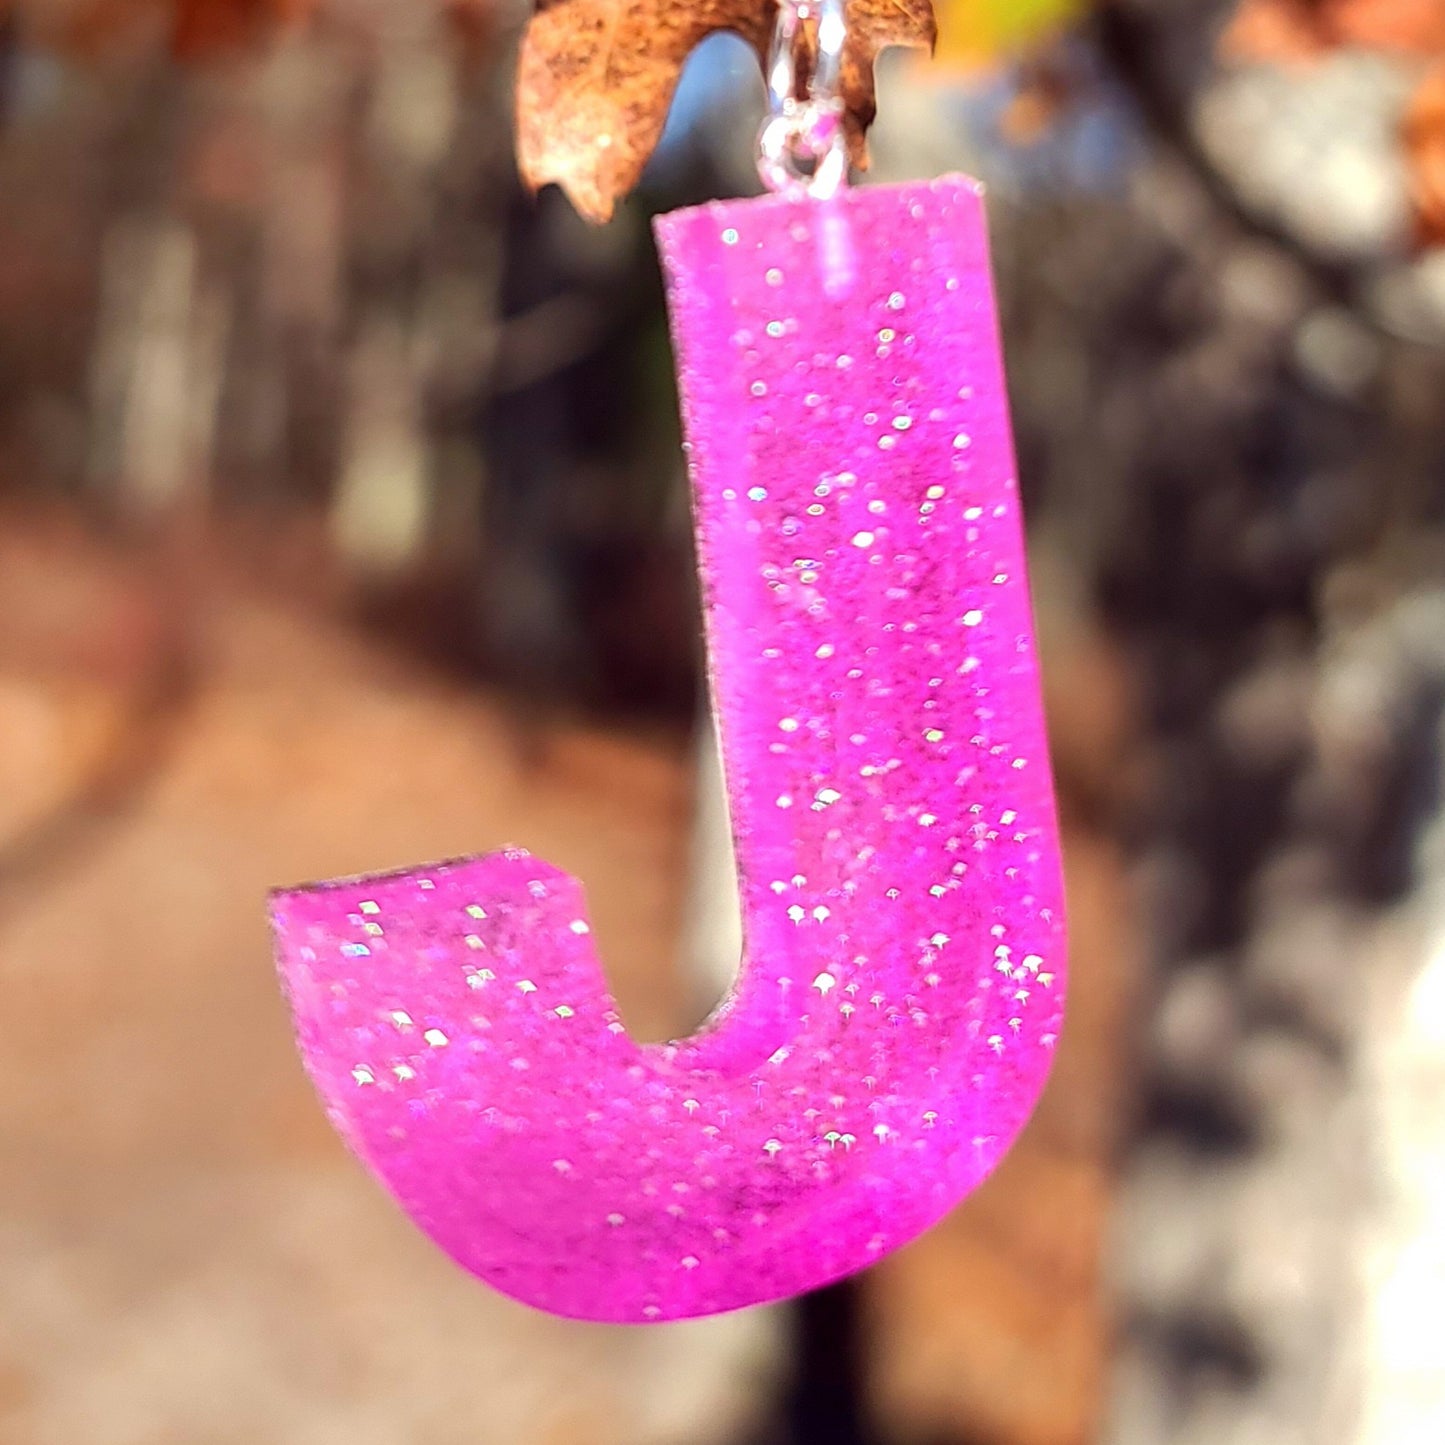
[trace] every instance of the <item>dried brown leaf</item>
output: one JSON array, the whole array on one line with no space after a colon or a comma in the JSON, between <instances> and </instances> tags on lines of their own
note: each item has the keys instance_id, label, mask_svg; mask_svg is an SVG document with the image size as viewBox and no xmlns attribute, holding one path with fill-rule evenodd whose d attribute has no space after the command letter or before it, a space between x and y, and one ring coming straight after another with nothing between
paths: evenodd
<instances>
[{"instance_id":1,"label":"dried brown leaf","mask_svg":"<svg viewBox=\"0 0 1445 1445\"><path fill-rule=\"evenodd\" d=\"M773 0L542 0L528 26L522 44L517 83L517 146L522 175L532 187L557 182L585 216L601 222L636 182L661 133L683 63L700 40L718 30L734 30L762 56L766 52L777 8ZM931 0L849 0L849 38L841 77L850 146L856 163L866 165L865 131L876 113L873 66L879 51L893 45L932 48L936 32Z\"/></svg>"},{"instance_id":2,"label":"dried brown leaf","mask_svg":"<svg viewBox=\"0 0 1445 1445\"><path fill-rule=\"evenodd\" d=\"M317 7L313 0L175 0L173 13L172 48L180 59L195 59L240 51L259 42L280 27L304 23Z\"/></svg>"},{"instance_id":3,"label":"dried brown leaf","mask_svg":"<svg viewBox=\"0 0 1445 1445\"><path fill-rule=\"evenodd\" d=\"M1445 62L1434 67L1416 92L1405 118L1404 141L1410 165L1411 184L1420 241L1426 245L1445 245Z\"/></svg>"},{"instance_id":4,"label":"dried brown leaf","mask_svg":"<svg viewBox=\"0 0 1445 1445\"><path fill-rule=\"evenodd\" d=\"M1445 0L1242 0L1223 36L1223 52L1243 59L1277 62L1312 58L1342 46L1429 55L1445 51Z\"/></svg>"},{"instance_id":5,"label":"dried brown leaf","mask_svg":"<svg viewBox=\"0 0 1445 1445\"><path fill-rule=\"evenodd\" d=\"M1406 53L1430 55L1445 52L1445 0L1331 0L1326 7L1335 34L1341 44Z\"/></svg>"},{"instance_id":6,"label":"dried brown leaf","mask_svg":"<svg viewBox=\"0 0 1445 1445\"><path fill-rule=\"evenodd\" d=\"M380 36L378 7L354 0L0 0L0 18L13 11L30 43L53 48L80 61L104 59L116 53L145 53L165 42L179 59L203 64L256 53L279 33L323 20L367 41ZM426 0L456 36L464 59L492 45L501 26L499 0Z\"/></svg>"},{"instance_id":7,"label":"dried brown leaf","mask_svg":"<svg viewBox=\"0 0 1445 1445\"><path fill-rule=\"evenodd\" d=\"M1221 38L1221 50L1227 57L1250 61L1263 61L1276 64L1314 58L1324 51L1329 43L1317 9L1300 0L1242 0Z\"/></svg>"}]
</instances>

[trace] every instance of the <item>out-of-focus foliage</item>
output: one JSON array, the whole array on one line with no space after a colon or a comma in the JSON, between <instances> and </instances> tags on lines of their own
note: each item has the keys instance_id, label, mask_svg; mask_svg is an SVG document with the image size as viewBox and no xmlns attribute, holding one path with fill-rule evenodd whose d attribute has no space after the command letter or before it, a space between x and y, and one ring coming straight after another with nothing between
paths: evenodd
<instances>
[{"instance_id":1,"label":"out-of-focus foliage","mask_svg":"<svg viewBox=\"0 0 1445 1445\"><path fill-rule=\"evenodd\" d=\"M375 39L377 8L359 0L0 0L0 17L13 14L30 43L49 46L78 59L98 59L162 41L180 58L192 61L222 60L312 23L324 24L362 40ZM505 20L506 6L491 0L418 0L416 10L441 15L465 38L488 33Z\"/></svg>"},{"instance_id":2,"label":"out-of-focus foliage","mask_svg":"<svg viewBox=\"0 0 1445 1445\"><path fill-rule=\"evenodd\" d=\"M997 62L1000 57L1041 42L1066 24L1079 18L1088 7L1089 0L937 0L939 31L938 59L946 65L972 68Z\"/></svg>"},{"instance_id":3,"label":"out-of-focus foliage","mask_svg":"<svg viewBox=\"0 0 1445 1445\"><path fill-rule=\"evenodd\" d=\"M1445 0L1242 0L1222 43L1226 54L1246 60L1307 64L1342 49L1377 50L1417 59L1420 67L1419 85L1402 121L1402 142L1409 162L1419 241L1425 245L1445 244Z\"/></svg>"},{"instance_id":4,"label":"out-of-focus foliage","mask_svg":"<svg viewBox=\"0 0 1445 1445\"><path fill-rule=\"evenodd\" d=\"M1225 37L1226 49L1251 58L1297 59L1322 53L1343 45L1431 54L1445 51L1445 4L1440 0L1242 0Z\"/></svg>"},{"instance_id":5,"label":"out-of-focus foliage","mask_svg":"<svg viewBox=\"0 0 1445 1445\"><path fill-rule=\"evenodd\" d=\"M1405 140L1411 163L1412 187L1422 238L1428 244L1445 244L1445 60L1441 60L1417 91L1406 120Z\"/></svg>"}]
</instances>

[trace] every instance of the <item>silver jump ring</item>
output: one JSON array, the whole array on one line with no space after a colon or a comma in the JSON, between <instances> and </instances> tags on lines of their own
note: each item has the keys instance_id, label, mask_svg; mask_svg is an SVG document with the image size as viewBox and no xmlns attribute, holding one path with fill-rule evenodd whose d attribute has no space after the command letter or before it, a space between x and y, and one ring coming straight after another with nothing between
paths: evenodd
<instances>
[{"instance_id":1,"label":"silver jump ring","mask_svg":"<svg viewBox=\"0 0 1445 1445\"><path fill-rule=\"evenodd\" d=\"M771 112L759 135L759 173L767 188L782 194L826 199L847 181L848 159L839 86L846 35L843 0L780 0L766 72ZM797 96L797 58L804 22L816 20L816 52L804 99Z\"/></svg>"},{"instance_id":2,"label":"silver jump ring","mask_svg":"<svg viewBox=\"0 0 1445 1445\"><path fill-rule=\"evenodd\" d=\"M796 56L804 22L815 17L818 21L816 56L808 90L808 100L826 103L837 96L846 33L843 0L780 0L769 57L768 81L771 110L774 115L781 114L789 102L796 100Z\"/></svg>"}]
</instances>

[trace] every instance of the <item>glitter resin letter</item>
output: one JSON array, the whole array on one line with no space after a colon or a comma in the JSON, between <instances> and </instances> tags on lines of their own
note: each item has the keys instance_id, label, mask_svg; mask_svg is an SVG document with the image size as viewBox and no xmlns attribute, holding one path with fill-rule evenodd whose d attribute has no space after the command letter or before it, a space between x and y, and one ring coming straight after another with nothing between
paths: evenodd
<instances>
[{"instance_id":1,"label":"glitter resin letter","mask_svg":"<svg viewBox=\"0 0 1445 1445\"><path fill-rule=\"evenodd\" d=\"M272 904L279 956L306 1063L338 1129L422 1229L458 1262L509 1295L562 1315L615 1322L677 1319L788 1297L856 1271L928 1228L990 1173L1025 1121L1043 1084L1060 1027L1064 965L1060 868L1005 396L979 187L959 178L846 192L826 202L775 197L706 206L663 217L656 226L669 280L705 594L710 661L738 856L746 944L739 983L699 1034L671 1045L637 1045L621 1026L590 937L579 884L522 850L279 893Z\"/></svg>"}]
</instances>

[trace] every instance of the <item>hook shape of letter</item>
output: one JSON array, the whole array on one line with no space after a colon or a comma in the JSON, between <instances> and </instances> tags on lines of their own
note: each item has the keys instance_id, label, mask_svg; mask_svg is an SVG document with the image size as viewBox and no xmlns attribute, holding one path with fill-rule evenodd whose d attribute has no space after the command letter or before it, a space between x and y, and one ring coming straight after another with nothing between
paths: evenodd
<instances>
[{"instance_id":1,"label":"hook shape of letter","mask_svg":"<svg viewBox=\"0 0 1445 1445\"><path fill-rule=\"evenodd\" d=\"M926 184L862 189L822 201L773 197L700 207L661 218L705 590L709 652L739 864L746 948L738 985L698 1035L669 1045L638 1046L622 1028L594 951L578 883L522 851L278 893L272 902L280 965L307 1066L338 1129L422 1229L462 1265L510 1295L563 1316L614 1321L674 1320L782 1298L856 1271L932 1225L990 1172L1024 1123L1042 1087L1061 1022L1064 957L1061 875L1006 403L979 187L958 176Z\"/></svg>"}]
</instances>

